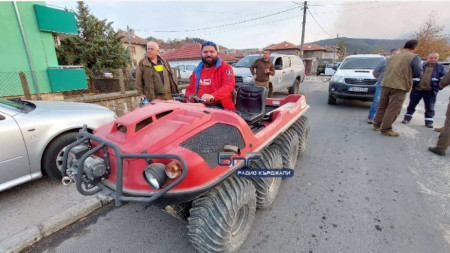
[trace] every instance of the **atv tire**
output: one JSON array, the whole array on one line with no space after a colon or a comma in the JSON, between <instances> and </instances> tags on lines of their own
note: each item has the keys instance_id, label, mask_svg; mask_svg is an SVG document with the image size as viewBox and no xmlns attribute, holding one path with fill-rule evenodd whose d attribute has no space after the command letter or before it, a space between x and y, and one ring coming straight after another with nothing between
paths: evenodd
<instances>
[{"instance_id":1,"label":"atv tire","mask_svg":"<svg viewBox=\"0 0 450 253\"><path fill-rule=\"evenodd\" d=\"M257 208L262 209L269 207L273 203L281 185L282 177L252 177L251 180L256 189ZM282 158L280 153L278 149L270 147L261 152L262 154L262 158L252 163L251 168L258 169L281 169L283 166Z\"/></svg>"},{"instance_id":2,"label":"atv tire","mask_svg":"<svg viewBox=\"0 0 450 253\"><path fill-rule=\"evenodd\" d=\"M242 245L249 233L255 216L256 208L256 197L255 188L249 180L232 176L221 184L217 186L193 201L188 220L188 235L189 239L195 248L200 252L234 252Z\"/></svg>"},{"instance_id":3,"label":"atv tire","mask_svg":"<svg viewBox=\"0 0 450 253\"><path fill-rule=\"evenodd\" d=\"M308 122L308 118L305 116L301 116L294 124L292 127L295 131L297 134L299 138L299 155L301 156L304 152L306 150L308 138L309 136L310 127Z\"/></svg>"},{"instance_id":4,"label":"atv tire","mask_svg":"<svg viewBox=\"0 0 450 253\"><path fill-rule=\"evenodd\" d=\"M283 166L283 168L292 169L294 169L296 165L299 151L299 139L298 135L295 130L289 129L274 141L273 146L277 148L280 152L282 156Z\"/></svg>"}]
</instances>

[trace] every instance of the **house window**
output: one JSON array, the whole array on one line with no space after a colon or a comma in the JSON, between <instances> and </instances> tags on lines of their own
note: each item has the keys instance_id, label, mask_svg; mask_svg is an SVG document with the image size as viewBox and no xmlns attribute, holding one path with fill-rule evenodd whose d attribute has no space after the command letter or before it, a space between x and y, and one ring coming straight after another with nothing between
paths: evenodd
<instances>
[{"instance_id":1,"label":"house window","mask_svg":"<svg viewBox=\"0 0 450 253\"><path fill-rule=\"evenodd\" d=\"M133 55L136 55L136 50L134 46L132 46L131 49Z\"/></svg>"},{"instance_id":2,"label":"house window","mask_svg":"<svg viewBox=\"0 0 450 253\"><path fill-rule=\"evenodd\" d=\"M55 46L60 46L61 45L59 36L58 35L54 33L53 36Z\"/></svg>"}]
</instances>

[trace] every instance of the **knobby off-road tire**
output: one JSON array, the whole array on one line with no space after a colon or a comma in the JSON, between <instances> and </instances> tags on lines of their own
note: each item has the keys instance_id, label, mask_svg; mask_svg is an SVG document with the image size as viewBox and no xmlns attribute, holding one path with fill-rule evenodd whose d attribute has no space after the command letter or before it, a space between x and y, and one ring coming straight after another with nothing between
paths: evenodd
<instances>
[{"instance_id":1,"label":"knobby off-road tire","mask_svg":"<svg viewBox=\"0 0 450 253\"><path fill-rule=\"evenodd\" d=\"M303 155L303 154L307 147L307 143L309 135L310 128L307 117L306 116L302 116L293 124L292 128L297 134L299 138L299 156Z\"/></svg>"},{"instance_id":2,"label":"knobby off-road tire","mask_svg":"<svg viewBox=\"0 0 450 253\"><path fill-rule=\"evenodd\" d=\"M277 148L280 152L282 157L283 164L283 168L292 169L294 169L296 165L298 156L299 148L299 138L297 133L292 129L288 129L288 130L276 139L272 145Z\"/></svg>"},{"instance_id":3,"label":"knobby off-road tire","mask_svg":"<svg viewBox=\"0 0 450 253\"><path fill-rule=\"evenodd\" d=\"M273 203L281 185L282 177L254 177L250 178L256 189L257 204L257 208L262 209L269 207ZM262 156L259 160L252 162L251 167L253 169L281 169L283 166L282 158L280 153L278 149L270 147L261 152Z\"/></svg>"},{"instance_id":4,"label":"knobby off-road tire","mask_svg":"<svg viewBox=\"0 0 450 253\"><path fill-rule=\"evenodd\" d=\"M76 141L77 132L69 132L59 136L50 142L46 149L42 158L42 164L43 168L48 175L54 179L61 180L62 176L62 165L64 152L64 148L75 141Z\"/></svg>"},{"instance_id":5,"label":"knobby off-road tire","mask_svg":"<svg viewBox=\"0 0 450 253\"><path fill-rule=\"evenodd\" d=\"M235 252L242 244L245 240L252 226L256 210L256 197L255 188L249 180L232 176L221 184L193 201L188 220L188 235L189 239L195 248L200 252Z\"/></svg>"}]
</instances>

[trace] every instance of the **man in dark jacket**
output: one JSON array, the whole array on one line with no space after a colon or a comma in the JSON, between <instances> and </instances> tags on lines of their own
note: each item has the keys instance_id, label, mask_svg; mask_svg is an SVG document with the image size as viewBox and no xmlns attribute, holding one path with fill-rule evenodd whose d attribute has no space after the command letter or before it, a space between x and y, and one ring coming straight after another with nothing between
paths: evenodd
<instances>
[{"instance_id":1,"label":"man in dark jacket","mask_svg":"<svg viewBox=\"0 0 450 253\"><path fill-rule=\"evenodd\" d=\"M232 67L221 59L218 55L216 43L209 41L202 43L201 50L202 62L195 68L191 77L190 83L186 89L185 95L190 96L194 94L210 102L220 102L224 109L235 110L235 106L232 99L232 92L235 87L235 79Z\"/></svg>"},{"instance_id":2,"label":"man in dark jacket","mask_svg":"<svg viewBox=\"0 0 450 253\"><path fill-rule=\"evenodd\" d=\"M418 40L410 40L405 43L403 50L395 55L389 58L386 68L385 74L381 84L382 88L380 98L379 105L373 124L373 129L376 131L381 130L381 134L385 136L400 136L397 132L392 131L392 125L398 116L400 112L407 93L411 90L412 84L412 79L422 75L422 70L419 57L413 53L418 44Z\"/></svg>"},{"instance_id":3,"label":"man in dark jacket","mask_svg":"<svg viewBox=\"0 0 450 253\"><path fill-rule=\"evenodd\" d=\"M430 151L438 155L444 156L447 149L450 145L450 102L449 102L446 113L446 117L445 122L443 127L435 130L440 132L439 138L437 143L435 147L429 147L429 151ZM441 89L449 85L450 85L450 70L442 79L439 85Z\"/></svg>"},{"instance_id":4,"label":"man in dark jacket","mask_svg":"<svg viewBox=\"0 0 450 253\"><path fill-rule=\"evenodd\" d=\"M263 53L263 57L256 60L250 67L250 71L253 76L255 80L254 86L262 86L266 87L269 92L268 96L271 97L273 96L273 92L270 92L269 85L269 80L270 74L272 77L275 73L274 65L273 64L270 60L270 54L271 54L270 50L266 49L265 49Z\"/></svg>"},{"instance_id":5,"label":"man in dark jacket","mask_svg":"<svg viewBox=\"0 0 450 253\"><path fill-rule=\"evenodd\" d=\"M413 78L413 88L410 94L410 99L404 119L401 123L407 124L410 122L417 106L421 99L423 99L425 106L425 126L433 129L433 118L435 113L434 108L436 100L436 97L440 88L439 86L439 82L444 75L445 75L446 71L443 65L437 62L439 58L439 53L433 52L428 56L427 61L423 66L423 74L421 78Z\"/></svg>"},{"instance_id":6,"label":"man in dark jacket","mask_svg":"<svg viewBox=\"0 0 450 253\"><path fill-rule=\"evenodd\" d=\"M150 101L155 99L168 100L172 99L171 93L178 93L178 88L171 68L167 62L159 56L159 47L157 43L151 41L147 43L147 55L139 63L136 72L136 88L141 98L146 98Z\"/></svg>"}]
</instances>

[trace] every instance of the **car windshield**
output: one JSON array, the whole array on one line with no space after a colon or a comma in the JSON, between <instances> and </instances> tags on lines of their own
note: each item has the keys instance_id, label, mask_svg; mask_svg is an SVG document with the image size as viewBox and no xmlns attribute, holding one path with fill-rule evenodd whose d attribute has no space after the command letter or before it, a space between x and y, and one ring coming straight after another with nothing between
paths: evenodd
<instances>
[{"instance_id":1,"label":"car windshield","mask_svg":"<svg viewBox=\"0 0 450 253\"><path fill-rule=\"evenodd\" d=\"M378 57L370 57L365 58L362 57L358 58L346 58L340 67L340 69L374 69L378 62L379 62L384 58Z\"/></svg>"},{"instance_id":2,"label":"car windshield","mask_svg":"<svg viewBox=\"0 0 450 253\"><path fill-rule=\"evenodd\" d=\"M31 111L35 109L35 105L33 103L16 99L8 99L10 100L4 99L0 99L0 105L1 105L18 110L22 111L27 112Z\"/></svg>"},{"instance_id":3,"label":"car windshield","mask_svg":"<svg viewBox=\"0 0 450 253\"><path fill-rule=\"evenodd\" d=\"M248 68L258 59L262 57L261 55L255 55L251 56L247 56L238 61L234 66L235 67L243 67ZM273 62L274 57L270 57L270 61Z\"/></svg>"}]
</instances>

